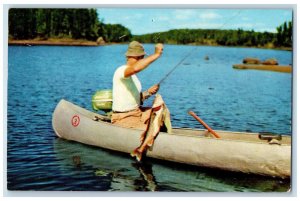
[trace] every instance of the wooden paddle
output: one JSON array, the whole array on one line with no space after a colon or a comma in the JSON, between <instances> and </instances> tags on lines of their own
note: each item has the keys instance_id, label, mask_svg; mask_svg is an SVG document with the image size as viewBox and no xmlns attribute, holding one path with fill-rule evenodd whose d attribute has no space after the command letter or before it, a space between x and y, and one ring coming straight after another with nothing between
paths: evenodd
<instances>
[{"instance_id":1,"label":"wooden paddle","mask_svg":"<svg viewBox=\"0 0 300 201\"><path fill-rule=\"evenodd\" d=\"M213 130L201 119L192 111L187 112L192 116L198 121L211 133L217 138L222 138Z\"/></svg>"}]
</instances>

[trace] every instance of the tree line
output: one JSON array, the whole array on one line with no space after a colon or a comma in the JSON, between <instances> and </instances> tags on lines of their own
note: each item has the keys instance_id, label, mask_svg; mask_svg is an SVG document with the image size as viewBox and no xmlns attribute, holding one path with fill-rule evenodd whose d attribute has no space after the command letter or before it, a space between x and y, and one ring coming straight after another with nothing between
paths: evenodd
<instances>
[{"instance_id":1,"label":"tree line","mask_svg":"<svg viewBox=\"0 0 300 201\"><path fill-rule=\"evenodd\" d=\"M133 40L137 40L143 43L154 43L161 42L167 44L189 44L212 45L239 46L250 46L263 47L267 46L274 47L292 47L292 21L286 22L277 27L277 33L248 31L240 29L236 30L201 29L176 29L164 32L139 35L132 35L130 30L122 25L118 24L106 24L99 20L96 9L20 9L14 8L9 10L9 37L13 39L33 39L38 38L42 39L55 38L63 38L82 39L94 41L101 37L107 42L127 42Z\"/></svg>"},{"instance_id":2,"label":"tree line","mask_svg":"<svg viewBox=\"0 0 300 201\"><path fill-rule=\"evenodd\" d=\"M94 41L99 37L103 37L106 42L122 42L130 40L132 36L130 30L119 24L105 24L99 21L98 15L96 9L20 9L14 8L9 10L9 36L13 39L33 39L37 38L41 39L56 38L61 38L84 39ZM119 37L124 35L127 37Z\"/></svg>"},{"instance_id":3,"label":"tree line","mask_svg":"<svg viewBox=\"0 0 300 201\"><path fill-rule=\"evenodd\" d=\"M238 46L245 46L266 47L264 46L273 47L292 47L292 23L288 21L288 26L286 22L278 27L277 28L277 33L266 32L262 32L246 31L241 29L235 30L228 30L206 29L176 29L168 31L134 36L134 39L140 41L147 43L153 43L162 42L172 44L188 44L211 45Z\"/></svg>"},{"instance_id":4,"label":"tree line","mask_svg":"<svg viewBox=\"0 0 300 201\"><path fill-rule=\"evenodd\" d=\"M276 44L279 46L284 46L291 47L292 45L292 34L293 30L292 23L290 20L289 22L285 22L277 28L276 40Z\"/></svg>"}]
</instances>

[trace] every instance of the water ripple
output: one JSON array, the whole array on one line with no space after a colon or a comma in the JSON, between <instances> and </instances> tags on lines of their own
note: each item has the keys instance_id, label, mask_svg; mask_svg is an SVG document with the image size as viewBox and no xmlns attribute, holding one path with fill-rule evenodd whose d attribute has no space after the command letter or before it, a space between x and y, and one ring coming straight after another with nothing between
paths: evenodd
<instances>
[{"instance_id":1,"label":"water ripple","mask_svg":"<svg viewBox=\"0 0 300 201\"><path fill-rule=\"evenodd\" d=\"M17 47L9 46L8 51L8 72L7 141L7 185L9 190L39 190L120 191L190 191L207 192L228 191L232 192L285 191L289 188L290 181L286 181L235 174L214 171L153 160L148 164L138 165L127 155L117 154L92 147L57 139L52 129L52 113L59 100L63 98L89 109L92 94L97 90L111 88L114 69L125 61L123 57L112 57L112 55L122 55L126 48L123 44L93 48L67 47ZM242 48L208 47L198 47L195 52L162 83L160 91L171 113L173 127L183 127L202 128L204 127L186 112L193 111L214 129L253 132L267 131L277 133L291 134L291 75L287 74L253 71L234 71L231 66L238 61L247 56L250 51L258 57L262 55L271 58L275 57L282 63L291 63L291 52ZM184 54L192 47L167 45L163 56L149 68L138 75L145 88L150 87L178 63ZM145 48L147 52L151 52L154 46L146 44ZM210 60L203 62L205 55L209 55ZM142 175L147 175L152 179L148 180Z\"/></svg>"}]
</instances>

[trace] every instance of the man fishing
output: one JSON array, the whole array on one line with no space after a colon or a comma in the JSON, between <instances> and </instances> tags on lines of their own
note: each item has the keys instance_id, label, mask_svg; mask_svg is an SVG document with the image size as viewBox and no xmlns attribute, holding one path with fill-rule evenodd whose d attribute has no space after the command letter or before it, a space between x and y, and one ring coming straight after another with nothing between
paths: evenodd
<instances>
[{"instance_id":1,"label":"man fishing","mask_svg":"<svg viewBox=\"0 0 300 201\"><path fill-rule=\"evenodd\" d=\"M145 58L144 57L146 54L143 45L136 41L132 41L129 45L126 53L125 53L127 61L125 65L120 66L115 72L113 78L113 113L110 121L114 124L130 128L136 128L144 130L143 134L141 137L141 146L134 150L131 156L135 156L140 161L143 153L149 146L153 144L155 138L158 133L163 121L164 121L165 117L169 117L167 109L160 95L155 98L152 108L141 107L142 103L148 98L153 95L156 94L159 89L159 84L154 85L147 90L143 92L141 84L136 74L142 71L161 56L163 52L163 44L156 44L154 53ZM152 115L155 113L160 115ZM155 130L150 128L155 127Z\"/></svg>"}]
</instances>

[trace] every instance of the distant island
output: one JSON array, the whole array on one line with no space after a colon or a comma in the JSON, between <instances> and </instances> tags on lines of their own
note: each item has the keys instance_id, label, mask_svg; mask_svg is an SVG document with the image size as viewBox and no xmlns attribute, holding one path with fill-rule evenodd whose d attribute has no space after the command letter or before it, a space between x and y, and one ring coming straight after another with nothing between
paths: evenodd
<instances>
[{"instance_id":1,"label":"distant island","mask_svg":"<svg viewBox=\"0 0 300 201\"><path fill-rule=\"evenodd\" d=\"M64 45L95 46L116 43L126 43L133 40L137 40L143 43L155 43L160 42L166 44L184 44L199 45L222 46L239 46L252 47L281 49L292 50L292 21L285 22L277 27L277 33L264 32L246 31L241 29L235 30L201 29L176 29L163 32L154 33L139 35L133 35L129 29L119 24L104 24L99 18L96 9L24 9L14 8L9 10L9 45Z\"/></svg>"}]
</instances>

